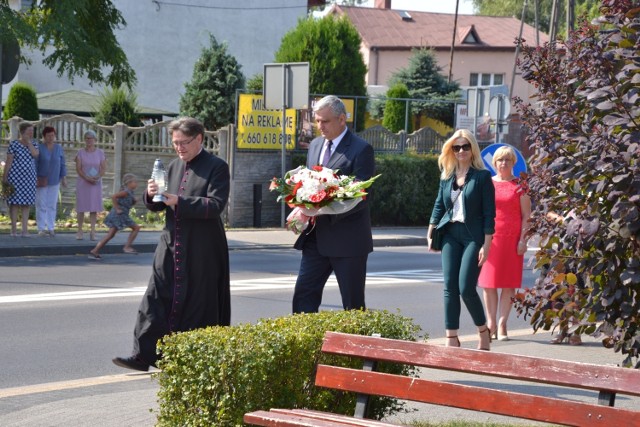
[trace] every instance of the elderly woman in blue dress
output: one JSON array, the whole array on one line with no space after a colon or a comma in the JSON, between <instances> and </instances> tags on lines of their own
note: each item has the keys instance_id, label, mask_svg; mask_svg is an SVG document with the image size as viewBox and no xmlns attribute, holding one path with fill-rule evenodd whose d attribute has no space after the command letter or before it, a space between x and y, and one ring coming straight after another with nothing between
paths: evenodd
<instances>
[{"instance_id":1,"label":"elderly woman in blue dress","mask_svg":"<svg viewBox=\"0 0 640 427\"><path fill-rule=\"evenodd\" d=\"M19 127L20 138L10 142L7 152L3 178L3 184L9 184L14 188L13 193L6 199L9 209L11 224L11 237L17 237L17 222L18 212L21 212L21 219L22 237L28 237L28 220L30 207L35 204L36 192L36 161L39 156L38 143L33 139L34 133L34 125L28 122L20 122Z\"/></svg>"}]
</instances>

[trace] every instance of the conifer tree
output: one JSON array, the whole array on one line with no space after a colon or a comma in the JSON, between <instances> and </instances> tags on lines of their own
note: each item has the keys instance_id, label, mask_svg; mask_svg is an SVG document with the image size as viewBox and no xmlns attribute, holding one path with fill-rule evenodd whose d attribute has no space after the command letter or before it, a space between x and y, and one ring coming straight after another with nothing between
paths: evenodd
<instances>
[{"instance_id":1,"label":"conifer tree","mask_svg":"<svg viewBox=\"0 0 640 427\"><path fill-rule=\"evenodd\" d=\"M236 59L228 53L226 44L220 44L213 35L210 35L210 45L203 49L200 57L195 64L191 82L185 84L186 91L180 100L180 115L190 116L199 119L207 129L214 130L234 122L235 112L236 90L244 88L245 78L241 71L241 66Z\"/></svg>"},{"instance_id":2,"label":"conifer tree","mask_svg":"<svg viewBox=\"0 0 640 427\"><path fill-rule=\"evenodd\" d=\"M454 101L459 98L459 85L455 82L449 83L441 73L441 69L438 65L433 52L429 49L415 49L407 67L400 70L392 75L389 82L390 87L403 82L408 88L411 97L422 101L415 101L411 104L416 113L416 120L419 124L421 115L439 120L453 127L455 105Z\"/></svg>"},{"instance_id":3,"label":"conifer tree","mask_svg":"<svg viewBox=\"0 0 640 427\"><path fill-rule=\"evenodd\" d=\"M392 132L396 133L403 129L408 133L412 133L411 109L410 104L406 101L391 99L387 99L384 112L383 126ZM399 83L391 87L387 92L387 98L404 98L406 99L410 97L408 89L405 84ZM405 123L406 121L407 129L405 129Z\"/></svg>"}]
</instances>

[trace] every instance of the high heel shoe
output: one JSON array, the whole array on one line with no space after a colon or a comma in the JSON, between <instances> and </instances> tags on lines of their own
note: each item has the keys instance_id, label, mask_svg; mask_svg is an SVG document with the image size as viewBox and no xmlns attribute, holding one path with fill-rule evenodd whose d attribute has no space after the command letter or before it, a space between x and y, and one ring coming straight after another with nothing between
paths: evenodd
<instances>
[{"instance_id":1,"label":"high heel shoe","mask_svg":"<svg viewBox=\"0 0 640 427\"><path fill-rule=\"evenodd\" d=\"M482 334L487 333L487 336L490 344L492 341L491 333L488 327L485 326L485 328L481 330L478 330L478 335L479 333L480 339L478 345L478 350L490 351L490 347L486 347L486 348L481 346L481 341L482 343L481 336Z\"/></svg>"},{"instance_id":2,"label":"high heel shoe","mask_svg":"<svg viewBox=\"0 0 640 427\"><path fill-rule=\"evenodd\" d=\"M495 331L491 332L490 335L491 339L494 340L498 340L498 333L496 329Z\"/></svg>"},{"instance_id":3,"label":"high heel shoe","mask_svg":"<svg viewBox=\"0 0 640 427\"><path fill-rule=\"evenodd\" d=\"M456 347L460 347L460 343L459 339L457 335L452 335L454 336L446 336L447 339L453 339L457 340L455 341L457 345L448 345L448 341L447 344L447 346Z\"/></svg>"},{"instance_id":4,"label":"high heel shoe","mask_svg":"<svg viewBox=\"0 0 640 427\"><path fill-rule=\"evenodd\" d=\"M568 340L569 335L564 332L561 332L554 336L549 342L551 344L562 344L565 340L566 339Z\"/></svg>"},{"instance_id":5,"label":"high heel shoe","mask_svg":"<svg viewBox=\"0 0 640 427\"><path fill-rule=\"evenodd\" d=\"M568 336L568 343L573 346L577 346L582 345L582 341L580 335L574 333Z\"/></svg>"}]
</instances>

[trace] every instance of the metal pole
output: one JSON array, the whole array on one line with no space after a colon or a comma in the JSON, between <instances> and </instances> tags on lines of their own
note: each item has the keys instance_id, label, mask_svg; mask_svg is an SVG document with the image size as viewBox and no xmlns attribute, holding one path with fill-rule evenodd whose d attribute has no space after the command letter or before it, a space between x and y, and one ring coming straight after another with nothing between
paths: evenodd
<instances>
[{"instance_id":1,"label":"metal pole","mask_svg":"<svg viewBox=\"0 0 640 427\"><path fill-rule=\"evenodd\" d=\"M2 120L3 111L2 98L2 92L3 82L2 78L3 58L3 44L0 40L0 120ZM0 128L0 134L2 133Z\"/></svg>"},{"instance_id":2,"label":"metal pole","mask_svg":"<svg viewBox=\"0 0 640 427\"><path fill-rule=\"evenodd\" d=\"M480 88L472 88L475 92L475 110L473 116L473 134L476 138L477 140L477 120L479 109Z\"/></svg>"},{"instance_id":3,"label":"metal pole","mask_svg":"<svg viewBox=\"0 0 640 427\"><path fill-rule=\"evenodd\" d=\"M282 113L282 120L281 124L282 128L282 136L281 163L281 177L284 177L286 172L286 130L285 125L287 102L288 91L287 84L287 65L283 63L283 90ZM285 205L283 202L281 205L281 227L285 227Z\"/></svg>"},{"instance_id":4,"label":"metal pole","mask_svg":"<svg viewBox=\"0 0 640 427\"><path fill-rule=\"evenodd\" d=\"M528 2L528 0L524 0L521 18L520 30L518 39L520 39L516 45L515 56L513 65L513 69L510 88L509 89L509 101L511 102L513 95L513 89L515 82L516 68L516 64L519 53L520 45L520 40L522 37L523 29L525 14Z\"/></svg>"},{"instance_id":5,"label":"metal pole","mask_svg":"<svg viewBox=\"0 0 640 427\"><path fill-rule=\"evenodd\" d=\"M553 0L552 4L551 15L550 30L549 34L550 42L551 44L555 44L555 40L557 35L558 10L558 0Z\"/></svg>"},{"instance_id":6,"label":"metal pole","mask_svg":"<svg viewBox=\"0 0 640 427\"><path fill-rule=\"evenodd\" d=\"M450 59L448 79L448 83L451 83L452 79L452 69L453 65L454 51L455 41L457 33L458 10L459 4L459 0L456 0L456 7L455 12L453 32L451 48L450 55Z\"/></svg>"}]
</instances>

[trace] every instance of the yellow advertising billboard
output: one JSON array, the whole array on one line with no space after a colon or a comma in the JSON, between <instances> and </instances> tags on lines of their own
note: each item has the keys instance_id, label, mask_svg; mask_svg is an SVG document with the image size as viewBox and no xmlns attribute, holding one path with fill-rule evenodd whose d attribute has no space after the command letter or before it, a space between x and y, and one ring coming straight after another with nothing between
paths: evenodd
<instances>
[{"instance_id":1,"label":"yellow advertising billboard","mask_svg":"<svg viewBox=\"0 0 640 427\"><path fill-rule=\"evenodd\" d=\"M240 94L239 98L237 132L237 147L248 149L263 149L282 150L282 112L278 110L268 110L264 108L263 99L262 94ZM286 136L286 149L295 149L296 117L296 109L287 109L284 124Z\"/></svg>"}]
</instances>

